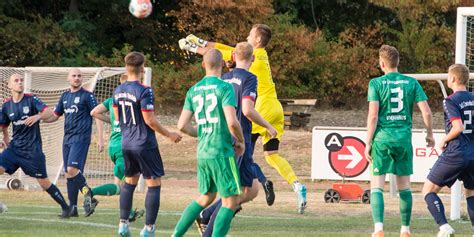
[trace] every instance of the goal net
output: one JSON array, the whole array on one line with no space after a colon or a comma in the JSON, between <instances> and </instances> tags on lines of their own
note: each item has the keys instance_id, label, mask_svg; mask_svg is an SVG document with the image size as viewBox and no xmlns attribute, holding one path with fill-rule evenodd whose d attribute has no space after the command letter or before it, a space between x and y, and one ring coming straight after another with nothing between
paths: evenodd
<instances>
[{"instance_id":1,"label":"goal net","mask_svg":"<svg viewBox=\"0 0 474 237\"><path fill-rule=\"evenodd\" d=\"M4 100L10 97L10 91L7 87L8 79L12 74L17 73L24 75L25 81L25 92L37 95L49 108L53 109L56 105L62 93L69 89L69 84L66 79L68 73L71 68L59 67L34 67L16 68L0 67L0 105L2 105ZM40 123L44 154L45 152L46 161L48 176L52 182L57 182L60 186L65 185L65 181L62 160L62 146L64 134L64 115L58 121L51 123ZM92 130L92 136L84 173L89 185L94 186L114 181L113 172L113 164L109 158L107 148L110 132L110 126L104 123L104 134L105 148L102 153L98 153L97 138L97 131L95 121ZM125 73L125 68L79 68L82 73L84 88L88 90L93 91L99 103L112 96L114 90L120 83L120 76ZM0 187L6 187L7 180L14 178L19 178L25 189L30 190L37 190L39 187L36 180L26 175L19 169L16 173L11 176L7 175L0 175ZM144 84L151 85L151 70L146 67L145 73Z\"/></svg>"}]
</instances>

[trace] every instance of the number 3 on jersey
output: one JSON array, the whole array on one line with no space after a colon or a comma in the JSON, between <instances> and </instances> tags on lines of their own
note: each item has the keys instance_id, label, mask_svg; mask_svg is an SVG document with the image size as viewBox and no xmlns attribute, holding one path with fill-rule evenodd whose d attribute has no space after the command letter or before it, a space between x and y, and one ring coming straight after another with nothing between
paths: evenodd
<instances>
[{"instance_id":1,"label":"number 3 on jersey","mask_svg":"<svg viewBox=\"0 0 474 237\"><path fill-rule=\"evenodd\" d=\"M395 88L393 88L390 90L392 94L396 94L395 96L391 98L391 102L393 103L397 103L397 107L393 108L391 108L391 113L396 113L400 112L403 108L403 97L404 99L403 90L399 87Z\"/></svg>"},{"instance_id":2,"label":"number 3 on jersey","mask_svg":"<svg viewBox=\"0 0 474 237\"><path fill-rule=\"evenodd\" d=\"M193 103L197 103L197 105L195 113L195 118L198 125L202 125L208 123L218 123L219 118L215 117L212 117L211 113L216 108L217 104L217 98L215 94L211 93L212 94L207 94L205 97L206 102L210 102L206 108L204 116L200 116L200 115L203 110L204 106L204 99L202 95L197 95L193 97Z\"/></svg>"}]
</instances>

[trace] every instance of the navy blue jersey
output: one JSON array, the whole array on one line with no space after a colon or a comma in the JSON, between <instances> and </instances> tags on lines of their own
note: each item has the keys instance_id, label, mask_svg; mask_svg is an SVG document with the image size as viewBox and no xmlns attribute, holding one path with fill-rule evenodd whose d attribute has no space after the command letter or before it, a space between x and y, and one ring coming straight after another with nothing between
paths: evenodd
<instances>
[{"instance_id":1,"label":"navy blue jersey","mask_svg":"<svg viewBox=\"0 0 474 237\"><path fill-rule=\"evenodd\" d=\"M465 91L459 91L454 93L445 99L443 103L444 107L445 125L445 130L448 134L452 127L452 121L460 119L464 126L464 131L458 136L454 139L448 142L445 151L455 155L459 154L460 155L470 159L474 159L473 154L474 156L474 134L473 132L474 126L472 123L472 117L474 114L474 96L471 92Z\"/></svg>"},{"instance_id":2,"label":"navy blue jersey","mask_svg":"<svg viewBox=\"0 0 474 237\"><path fill-rule=\"evenodd\" d=\"M223 75L222 78L225 81L233 85L234 93L236 97L237 107L236 111L237 117L240 121L244 136L245 141L251 141L252 125L251 121L243 115L242 108L242 99L250 99L255 101L257 94L257 79L255 75L243 69L235 68L234 70Z\"/></svg>"},{"instance_id":3,"label":"navy blue jersey","mask_svg":"<svg viewBox=\"0 0 474 237\"><path fill-rule=\"evenodd\" d=\"M24 94L23 98L17 103L13 102L12 98L7 99L2 106L0 117L0 126L4 127L8 127L11 122L13 125L13 131L12 140L9 147L19 154L28 157L30 157L35 154L39 150L40 152L42 143L41 138L39 122L37 122L31 126L24 125L25 121L28 117L33 116L43 111L47 106L36 96L29 94Z\"/></svg>"},{"instance_id":4,"label":"navy blue jersey","mask_svg":"<svg viewBox=\"0 0 474 237\"><path fill-rule=\"evenodd\" d=\"M152 88L143 85L137 81L127 81L116 88L113 95L114 101L113 100L114 105L113 106L118 108L118 120L119 120L122 133L122 149L135 150L157 148L157 143L154 131L146 124L142 115L142 111L150 112L154 112L154 97Z\"/></svg>"},{"instance_id":5,"label":"navy blue jersey","mask_svg":"<svg viewBox=\"0 0 474 237\"><path fill-rule=\"evenodd\" d=\"M64 130L64 144L68 144L78 142L91 141L92 123L92 118L90 114L91 110L98 104L93 93L82 88L75 92L67 91L63 93L54 111L57 116L65 115Z\"/></svg>"}]
</instances>

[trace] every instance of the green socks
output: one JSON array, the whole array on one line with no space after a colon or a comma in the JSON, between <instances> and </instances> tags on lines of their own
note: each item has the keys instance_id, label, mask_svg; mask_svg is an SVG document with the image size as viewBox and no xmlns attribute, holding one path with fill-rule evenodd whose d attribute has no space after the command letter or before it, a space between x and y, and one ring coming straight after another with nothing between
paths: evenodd
<instances>
[{"instance_id":1,"label":"green socks","mask_svg":"<svg viewBox=\"0 0 474 237\"><path fill-rule=\"evenodd\" d=\"M383 223L384 215L384 205L383 194L383 190L379 188L373 188L375 189L371 189L370 203L372 210L372 214L374 223Z\"/></svg>"},{"instance_id":2,"label":"green socks","mask_svg":"<svg viewBox=\"0 0 474 237\"><path fill-rule=\"evenodd\" d=\"M221 207L216 217L215 225L214 228L212 236L215 237L221 237L226 236L230 228L231 222L233 218L235 212L231 209L223 207Z\"/></svg>"},{"instance_id":3,"label":"green socks","mask_svg":"<svg viewBox=\"0 0 474 237\"><path fill-rule=\"evenodd\" d=\"M400 190L399 192L399 196L400 200L399 199L400 212L401 222L402 226L410 226L412 207L412 192L409 188L404 190Z\"/></svg>"},{"instance_id":4,"label":"green socks","mask_svg":"<svg viewBox=\"0 0 474 237\"><path fill-rule=\"evenodd\" d=\"M92 188L92 193L93 195L104 196L119 195L120 193L120 186L110 183L111 184L106 184Z\"/></svg>"},{"instance_id":5,"label":"green socks","mask_svg":"<svg viewBox=\"0 0 474 237\"><path fill-rule=\"evenodd\" d=\"M183 213L175 228L174 234L173 235L174 237L178 237L183 236L188 229L192 224L204 208L201 206L194 200L189 204L183 212Z\"/></svg>"}]
</instances>

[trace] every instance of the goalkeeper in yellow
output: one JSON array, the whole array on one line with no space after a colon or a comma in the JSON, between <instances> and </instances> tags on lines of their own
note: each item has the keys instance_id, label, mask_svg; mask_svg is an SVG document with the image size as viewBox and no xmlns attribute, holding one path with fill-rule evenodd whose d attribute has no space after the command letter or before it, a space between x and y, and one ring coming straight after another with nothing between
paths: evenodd
<instances>
[{"instance_id":1,"label":"goalkeeper in yellow","mask_svg":"<svg viewBox=\"0 0 474 237\"><path fill-rule=\"evenodd\" d=\"M277 130L278 134L275 138L271 138L266 132L265 128L254 123L252 125L252 150L255 145L255 143L259 136L263 137L263 147L266 161L271 166L290 184L292 184L294 190L298 196L298 212L302 214L306 206L306 186L300 183L296 175L288 161L278 154L280 140L283 133L284 123L284 115L282 106L277 97L275 86L272 78L270 66L267 53L265 49L271 39L272 33L270 27L264 24L255 24L252 28L247 38L247 42L253 46L254 50L254 61L250 67L249 71L257 76L258 85L257 86L257 97L255 105L256 111ZM212 48L218 49L223 55L223 59L227 61L232 59L234 48L220 43L206 41L191 34L179 41L180 49L203 55L208 50Z\"/></svg>"}]
</instances>

